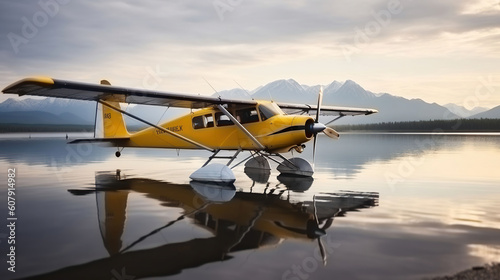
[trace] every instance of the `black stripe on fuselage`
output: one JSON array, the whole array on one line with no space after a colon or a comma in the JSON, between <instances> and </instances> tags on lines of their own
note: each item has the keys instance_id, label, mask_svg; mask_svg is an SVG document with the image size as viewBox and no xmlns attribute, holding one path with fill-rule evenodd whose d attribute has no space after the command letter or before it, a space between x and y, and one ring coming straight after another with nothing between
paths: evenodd
<instances>
[{"instance_id":1,"label":"black stripe on fuselage","mask_svg":"<svg viewBox=\"0 0 500 280\"><path fill-rule=\"evenodd\" d=\"M290 126L286 128L275 132L269 135L269 136L284 133L294 131L305 130L305 126L303 125L299 125L297 126Z\"/></svg>"}]
</instances>

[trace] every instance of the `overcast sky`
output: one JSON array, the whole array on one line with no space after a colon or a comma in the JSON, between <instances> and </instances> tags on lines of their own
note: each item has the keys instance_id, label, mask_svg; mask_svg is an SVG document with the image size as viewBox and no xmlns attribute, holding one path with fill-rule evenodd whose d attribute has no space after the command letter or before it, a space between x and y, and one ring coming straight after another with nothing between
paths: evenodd
<instances>
[{"instance_id":1,"label":"overcast sky","mask_svg":"<svg viewBox=\"0 0 500 280\"><path fill-rule=\"evenodd\" d=\"M307 0L272 1L230 0L200 1L190 0L168 1L145 0L139 1L83 1L71 0L9 1L1 0L0 5L1 20L0 88L26 76L45 75L63 79L92 82L105 78L115 85L137 87L179 92L209 94L214 92L203 79L208 80L217 91L238 87L234 80L249 90L275 80L292 78L302 84L315 85L352 79L368 90L445 104L451 102L470 107L474 105L493 107L500 104L500 0L473 0L467 1L445 0L377 0L331 1Z\"/></svg>"}]
</instances>

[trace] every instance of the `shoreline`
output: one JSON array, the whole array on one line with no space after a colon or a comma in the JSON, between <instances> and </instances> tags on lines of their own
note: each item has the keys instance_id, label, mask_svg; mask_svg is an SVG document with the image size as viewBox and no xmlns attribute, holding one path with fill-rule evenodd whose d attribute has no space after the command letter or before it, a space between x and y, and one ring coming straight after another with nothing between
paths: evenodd
<instances>
[{"instance_id":1,"label":"shoreline","mask_svg":"<svg viewBox=\"0 0 500 280\"><path fill-rule=\"evenodd\" d=\"M475 266L471 268L457 273L451 276L441 276L429 278L424 278L424 280L487 280L500 279L500 263L493 263L491 264L487 264L483 266Z\"/></svg>"}]
</instances>

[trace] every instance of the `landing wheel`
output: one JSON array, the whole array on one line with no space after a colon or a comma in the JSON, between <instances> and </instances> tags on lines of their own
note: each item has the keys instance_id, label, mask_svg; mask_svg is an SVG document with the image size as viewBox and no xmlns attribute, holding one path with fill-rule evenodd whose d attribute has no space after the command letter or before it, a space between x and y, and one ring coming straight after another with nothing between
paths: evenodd
<instances>
[{"instance_id":1,"label":"landing wheel","mask_svg":"<svg viewBox=\"0 0 500 280\"><path fill-rule=\"evenodd\" d=\"M121 152L120 151L116 151L115 154L116 157L120 157L121 156Z\"/></svg>"}]
</instances>

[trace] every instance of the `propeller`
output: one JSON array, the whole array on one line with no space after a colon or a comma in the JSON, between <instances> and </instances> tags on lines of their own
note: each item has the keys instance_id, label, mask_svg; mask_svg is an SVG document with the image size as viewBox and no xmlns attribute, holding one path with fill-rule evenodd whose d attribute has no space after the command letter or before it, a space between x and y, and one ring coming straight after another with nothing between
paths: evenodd
<instances>
[{"instance_id":1,"label":"propeller","mask_svg":"<svg viewBox=\"0 0 500 280\"><path fill-rule=\"evenodd\" d=\"M315 121L313 125L313 129L312 129L314 133L313 148L313 165L314 167L315 159L316 148L317 138L317 133L325 130L326 126L320 123L319 124L319 119L321 107L323 96L323 89L321 85L320 88L318 96L317 108Z\"/></svg>"},{"instance_id":2,"label":"propeller","mask_svg":"<svg viewBox=\"0 0 500 280\"><path fill-rule=\"evenodd\" d=\"M312 134L314 138L313 141L313 165L314 167L315 159L316 148L317 138L317 134L321 132L322 132L329 137L333 139L338 139L339 137L339 133L332 128L328 127L327 127L323 124L319 122L319 117L320 115L323 96L323 87L321 86L319 91L318 98L316 114L316 119L315 117L314 123L310 123L307 127L306 129L308 133Z\"/></svg>"}]
</instances>

